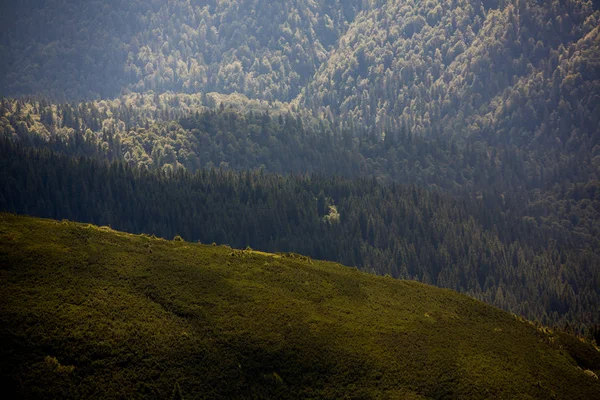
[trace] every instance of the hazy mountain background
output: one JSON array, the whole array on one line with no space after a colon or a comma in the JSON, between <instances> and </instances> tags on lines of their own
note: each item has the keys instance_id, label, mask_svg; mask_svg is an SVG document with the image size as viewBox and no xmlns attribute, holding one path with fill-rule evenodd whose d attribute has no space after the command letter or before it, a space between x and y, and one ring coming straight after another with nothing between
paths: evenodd
<instances>
[{"instance_id":1,"label":"hazy mountain background","mask_svg":"<svg viewBox=\"0 0 600 400\"><path fill-rule=\"evenodd\" d=\"M8 95L42 93L69 100L115 97L123 91L173 91L191 93L200 91L239 92L257 98L272 100L291 100L306 85L358 13L369 4L361 1L272 1L260 0L228 1L82 1L17 1L3 9L2 53L8 58L2 67L2 92Z\"/></svg>"}]
</instances>

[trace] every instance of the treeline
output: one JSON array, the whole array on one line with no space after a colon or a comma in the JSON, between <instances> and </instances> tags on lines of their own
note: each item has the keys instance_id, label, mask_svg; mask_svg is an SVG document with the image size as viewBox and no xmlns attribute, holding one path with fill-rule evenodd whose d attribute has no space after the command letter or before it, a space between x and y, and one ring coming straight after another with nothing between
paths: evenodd
<instances>
[{"instance_id":1,"label":"treeline","mask_svg":"<svg viewBox=\"0 0 600 400\"><path fill-rule=\"evenodd\" d=\"M339 176L350 179L372 177L385 184L395 182L441 189L447 192L485 200L486 206L503 210L523 217L534 213L537 217L536 225L549 221L574 235L593 238L594 226L599 219L597 211L590 205L581 203L580 189L598 180L596 148L581 146L571 153L562 153L560 149L528 151L515 144L496 143L492 148L478 141L462 141L456 138L425 138L414 134L407 125L397 132L389 132L383 140L372 134L355 137L350 132L333 130L317 123L310 124L289 110L252 108L248 110L247 104L229 103L212 110L201 105L215 101L209 96L165 95L130 95L116 101L55 105L43 100L0 100L0 135L17 140L26 145L39 146L75 156L97 157L123 161L129 165L172 174L180 168L192 172L205 168L244 170L262 169L273 173L315 173L326 176Z\"/></svg>"},{"instance_id":2,"label":"treeline","mask_svg":"<svg viewBox=\"0 0 600 400\"><path fill-rule=\"evenodd\" d=\"M285 177L260 171L200 170L193 175L180 168L169 175L162 171L133 167L121 162L70 157L50 151L24 147L2 139L0 167L0 210L22 214L89 222L131 232L154 234L167 238L180 235L187 240L230 245L237 248L250 247L271 252L288 251L357 266L364 270L399 278L414 279L464 292L487 302L546 324L572 324L580 333L600 320L598 309L600 277L597 272L600 259L596 233L590 237L580 236L539 215L524 217L490 206L485 199L454 198L435 190L427 190L414 185L381 185L374 179L351 180L294 174ZM600 207L600 183L574 189L579 200L598 211Z\"/></svg>"}]
</instances>

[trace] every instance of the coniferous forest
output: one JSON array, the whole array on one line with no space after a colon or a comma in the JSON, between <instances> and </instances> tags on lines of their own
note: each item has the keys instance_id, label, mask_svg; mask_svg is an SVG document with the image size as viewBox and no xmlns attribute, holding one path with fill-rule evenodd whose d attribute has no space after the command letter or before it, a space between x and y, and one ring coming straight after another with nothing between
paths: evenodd
<instances>
[{"instance_id":1,"label":"coniferous forest","mask_svg":"<svg viewBox=\"0 0 600 400\"><path fill-rule=\"evenodd\" d=\"M42 1L32 0L0 5L0 212L94 224L131 233L216 245L337 262L371 274L425 283L459 292L534 322L600 343L600 2L589 0L350 0L264 0Z\"/></svg>"}]
</instances>

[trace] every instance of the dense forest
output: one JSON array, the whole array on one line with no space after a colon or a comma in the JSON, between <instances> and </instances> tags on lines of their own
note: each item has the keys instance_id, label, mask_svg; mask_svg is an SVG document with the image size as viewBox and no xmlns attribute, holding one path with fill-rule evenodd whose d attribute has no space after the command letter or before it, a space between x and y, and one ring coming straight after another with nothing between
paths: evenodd
<instances>
[{"instance_id":1,"label":"dense forest","mask_svg":"<svg viewBox=\"0 0 600 400\"><path fill-rule=\"evenodd\" d=\"M2 7L0 49L6 61L0 66L0 95L17 96L42 93L55 99L71 101L112 98L124 92L197 92L242 93L253 99L291 101L354 131L374 129L380 134L408 123L417 134L464 134L501 127L515 112L536 113L527 130L547 129L548 121L561 117L565 107L578 105L585 111L587 103L568 98L575 91L592 99L599 89L592 83L597 79L598 3L584 0L543 2L536 0L371 1L293 0L274 2L263 0L223 1L90 1L83 3L70 0L13 2Z\"/></svg>"},{"instance_id":2,"label":"dense forest","mask_svg":"<svg viewBox=\"0 0 600 400\"><path fill-rule=\"evenodd\" d=\"M458 0L449 2L426 1L418 2L391 1L358 17L343 37L327 62L319 71L303 96L304 103L341 124L351 124L354 130L376 127L379 132L398 127L400 123L409 124L415 132L424 135L469 135L492 129L499 135L496 124L515 121L511 114L521 112L528 118L530 109L536 110L525 130L529 131L564 111L558 104L562 98L569 105L585 109L596 104L569 98L573 91L579 91L578 96L595 96L598 92L597 82L598 10L592 3L583 1L543 2L532 0L504 1L481 1ZM545 96L537 96L543 90Z\"/></svg>"},{"instance_id":3,"label":"dense forest","mask_svg":"<svg viewBox=\"0 0 600 400\"><path fill-rule=\"evenodd\" d=\"M97 134L109 131L132 137L124 151L135 162L176 168L179 163L192 171L209 163L254 168L262 165L275 172L296 171L298 166L269 165L262 159L239 155L246 135L237 135L242 124L227 129L232 133L218 142L225 147L207 156L184 141L205 142L206 138L191 138L191 124L180 121L202 106L217 107L223 102L206 94L213 91L255 101L266 100L267 107L301 120L316 140L275 143L268 137L271 151L291 152L290 144L312 153L316 145L327 147L325 131L343 140L330 141L329 147L344 147L345 159L352 159L352 167L314 158L299 168L316 165L315 169L356 176L358 169L389 181L413 182L455 189L457 185L475 191L499 178L494 169L510 169L518 178L504 178L492 184L499 193L521 189L540 189L563 182L582 183L600 179L600 57L600 13L597 2L576 0L566 2L457 0L452 2L380 1L289 1L273 4L259 0L198 3L180 0L168 2L111 2L85 2L20 2L5 6L0 48L7 61L2 66L0 94L14 96L38 94L51 100L105 99L94 103L71 103L71 108L95 117L68 118L72 112L50 106L36 107L52 134L55 125ZM179 143L174 145L163 133L176 131ZM480 171L489 171L488 176L472 177ZM133 93L110 101L122 92ZM165 157L157 157L166 144ZM253 128L262 124L249 121Z\"/></svg>"},{"instance_id":4,"label":"dense forest","mask_svg":"<svg viewBox=\"0 0 600 400\"><path fill-rule=\"evenodd\" d=\"M550 324L571 323L579 333L588 333L599 320L598 307L599 264L597 225L571 231L543 217L543 205L533 206L528 217L506 212L483 199L460 199L438 191L396 184L382 185L371 179L348 180L307 175L274 175L260 171L201 170L193 175L181 169L173 173L130 166L126 163L71 157L47 150L22 147L5 140L2 144L0 203L0 209L23 214L90 222L132 232L146 233L171 238L179 235L185 239L274 252L289 251L357 266L363 270L405 279L413 279L461 291L510 311ZM597 213L600 206L600 183L575 188L552 203L567 208L587 204Z\"/></svg>"},{"instance_id":5,"label":"dense forest","mask_svg":"<svg viewBox=\"0 0 600 400\"><path fill-rule=\"evenodd\" d=\"M272 251L291 251L354 265L364 270L449 287L546 324L572 324L581 334L599 323L600 263L600 9L598 1L480 0L351 0L121 1L30 0L3 4L0 14L0 105L1 169L0 210L96 223L134 232Z\"/></svg>"},{"instance_id":6,"label":"dense forest","mask_svg":"<svg viewBox=\"0 0 600 400\"><path fill-rule=\"evenodd\" d=\"M132 95L113 102L93 102L76 105L53 105L43 101L0 101L0 134L26 145L41 146L74 156L93 156L123 161L130 166L161 171L170 174L182 169L192 173L203 168L219 168L225 170L263 170L276 173L315 174L348 178L372 177L384 185L395 182L423 186L474 199L484 199L486 206L523 217L535 215L537 224L556 226L588 240L595 237L598 232L595 226L600 219L594 190L597 180L584 163L570 158L567 166L543 167L549 154L529 153L515 145L497 146L490 150L475 143L463 143L454 139L436 138L422 138L409 132L401 131L381 141L369 134L354 138L348 131L315 130L294 114L275 109L271 114L257 106L254 111L237 111L231 104L212 110L200 105L215 103L211 97L166 95L162 96ZM580 161L590 154L582 147L576 154ZM237 107L248 108L237 101Z\"/></svg>"},{"instance_id":7,"label":"dense forest","mask_svg":"<svg viewBox=\"0 0 600 400\"><path fill-rule=\"evenodd\" d=\"M482 146L464 145L452 139L439 138L431 139L420 137L407 130L391 133L383 141L372 135L353 137L350 131L338 131L306 122L296 114L281 108L247 110L245 103L230 98L227 107L221 101L218 108L210 107L216 101L211 97L171 95L159 96L130 95L111 102L52 105L45 101L14 101L4 100L0 102L0 134L25 142L72 142L71 154L88 154L87 150L77 147L86 143L102 149L110 159L116 158L138 167L171 171L183 168L191 172L207 167L221 167L239 170L262 168L276 173L301 172L338 175L350 178L373 176L383 182L419 183L425 186L441 187L451 191L490 188L515 190L533 183L535 177L527 176L526 162L536 162L513 146L500 149L492 156ZM500 167L494 157L510 158L511 168Z\"/></svg>"}]
</instances>

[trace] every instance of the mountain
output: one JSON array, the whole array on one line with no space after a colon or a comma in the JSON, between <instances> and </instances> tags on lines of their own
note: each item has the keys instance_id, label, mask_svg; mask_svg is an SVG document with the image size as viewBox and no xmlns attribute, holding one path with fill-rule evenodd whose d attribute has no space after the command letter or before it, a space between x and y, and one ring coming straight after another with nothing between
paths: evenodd
<instances>
[{"instance_id":1,"label":"mountain","mask_svg":"<svg viewBox=\"0 0 600 400\"><path fill-rule=\"evenodd\" d=\"M429 137L452 137L472 144L492 153L508 147L519 148L536 165L526 170L526 186L541 188L557 181L556 177L578 165L578 173L559 179L580 182L598 179L600 172L597 156L600 143L600 21L598 6L590 2L545 2L522 0L518 1L388 2L379 8L360 14L340 40L339 44L300 97L299 103L335 124L354 131L372 130L381 135L394 135L399 131L409 131L415 135ZM499 154L495 162L506 163L510 160Z\"/></svg>"},{"instance_id":2,"label":"mountain","mask_svg":"<svg viewBox=\"0 0 600 400\"><path fill-rule=\"evenodd\" d=\"M382 165L375 174L395 181L408 179L428 185L443 171L451 168L451 175L466 175L442 157L442 165L436 165L440 149L428 149L435 171L428 171L429 179L422 179L418 169L429 169L422 161L412 169L411 148L391 146L407 135L450 143L461 153L474 148L486 166L477 170L521 164L517 182L500 182L493 188L498 192L538 189L544 190L559 183L584 183L599 179L600 122L600 13L597 2L579 0L566 2L541 2L537 0L372 1L290 0L274 3L262 0L192 2L188 0L143 2L105 1L76 2L70 1L28 1L5 5L0 20L0 52L7 61L0 66L0 96L40 95L61 100L113 99L124 93L120 107L146 108L139 96L151 96L157 109L165 96L205 106L220 106L205 94L212 92L256 102L267 101L285 114L291 111L323 136L328 130L360 138L371 136L369 146L388 138L388 147L369 158L361 148L359 159L370 158ZM96 118L101 125L73 125L94 132L110 129L124 136L148 123L126 121L121 129L114 113ZM186 161L183 156L177 162L194 170L210 160ZM469 190L478 190L498 173L482 176ZM137 152L144 164L153 159L151 151ZM183 115L166 113L160 118L169 122ZM438 179L455 190L453 176ZM263 163L248 161L243 168L256 168ZM109 110L114 106L94 104L94 108ZM352 138L346 138L343 147L352 147ZM194 159L199 151L185 150ZM324 171L327 167L306 161ZM168 106L180 110L179 103Z\"/></svg>"},{"instance_id":3,"label":"mountain","mask_svg":"<svg viewBox=\"0 0 600 400\"><path fill-rule=\"evenodd\" d=\"M4 392L16 398L112 398L116 397L203 398L443 398L479 399L490 398L588 399L600 397L600 385L595 375L600 372L600 353L596 348L571 336L544 329L465 296L426 285L365 274L343 266L288 253L273 254L188 243L120 233L109 228L0 214L0 275L2 279L0 367Z\"/></svg>"},{"instance_id":4,"label":"mountain","mask_svg":"<svg viewBox=\"0 0 600 400\"><path fill-rule=\"evenodd\" d=\"M0 50L6 61L0 68L0 94L7 96L42 94L65 100L112 98L124 92L240 92L254 99L294 101L340 124L349 124L355 129L395 130L406 124L417 134L445 131L456 135L471 125L468 117L484 115L523 80L540 79L565 81L566 90L589 89L587 82L598 80L590 73L583 73L578 80L568 79L561 61L572 56L571 46L578 46L599 24L598 3L583 0L550 3L533 0L376 1L288 0L275 3L263 0L214 1L196 2L186 0L162 1L29 1L3 5ZM594 54L579 54L585 64ZM549 98L549 115L557 99ZM533 108L543 115L543 110L533 103Z\"/></svg>"},{"instance_id":5,"label":"mountain","mask_svg":"<svg viewBox=\"0 0 600 400\"><path fill-rule=\"evenodd\" d=\"M568 324L586 335L598 322L600 239L600 14L598 1L479 0L427 1L241 0L200 2L187 0L121 1L28 1L3 4L0 14L0 95L16 97L0 99L0 138L3 151L0 210L103 224L138 233L255 247L267 251L295 251L357 266L364 270L446 286L547 325Z\"/></svg>"},{"instance_id":6,"label":"mountain","mask_svg":"<svg viewBox=\"0 0 600 400\"><path fill-rule=\"evenodd\" d=\"M507 92L533 78L552 80L555 73L559 84L572 74L562 65L578 48L579 63L590 64L589 73L585 73L567 89L596 90L585 86L599 79L592 71L597 58L597 49L591 50L585 57L581 49L598 46L588 35L597 36L599 12L591 2L541 2L534 0L502 1L459 0L450 2L389 1L374 9L362 13L356 18L331 55L315 76L304 95L305 103L312 108L316 108L342 123L354 123L357 129L376 126L381 133L407 124L416 134L465 134L470 125L469 118L496 110L498 101L507 101ZM550 106L566 93L555 93L553 98L544 98Z\"/></svg>"}]
</instances>

